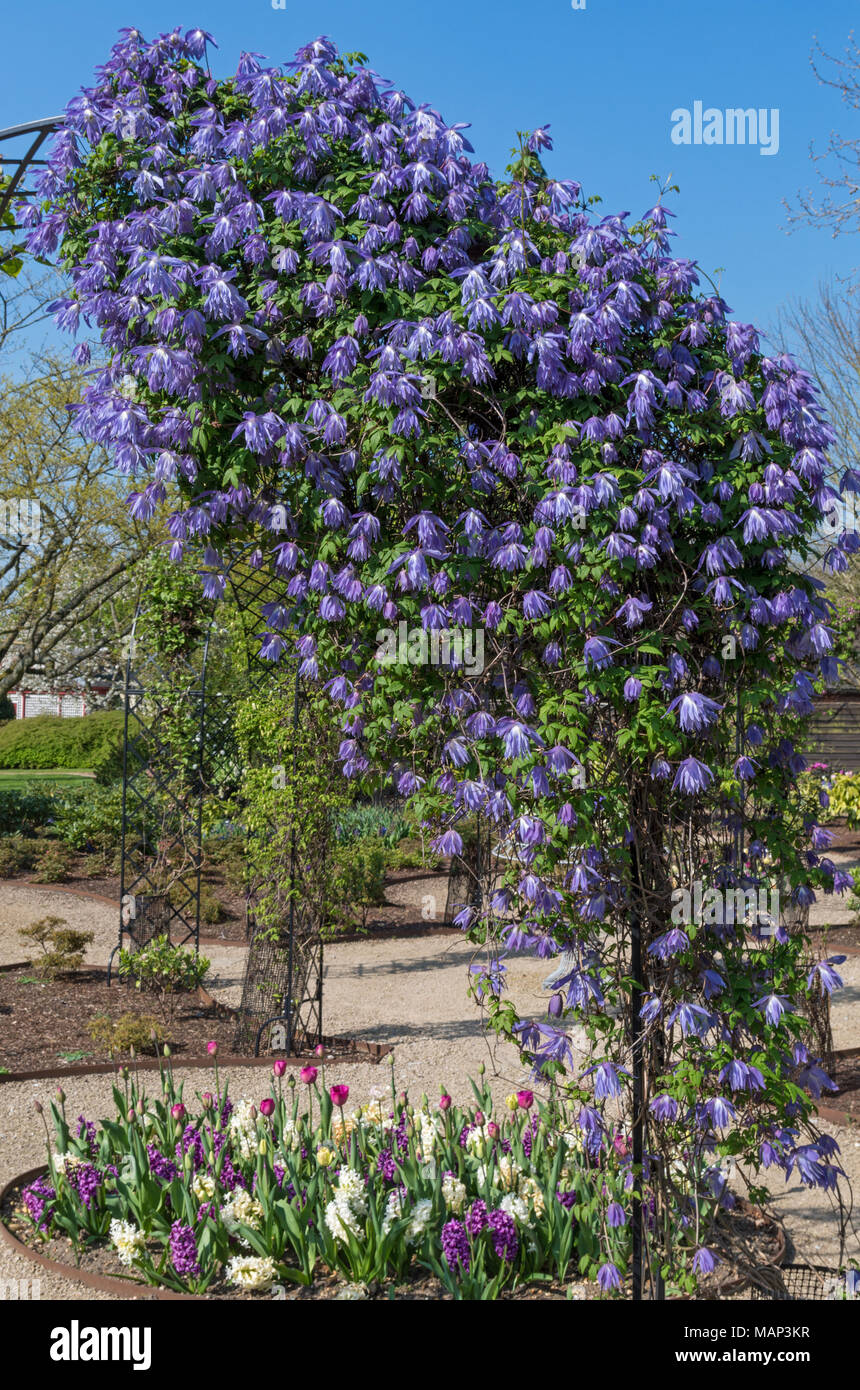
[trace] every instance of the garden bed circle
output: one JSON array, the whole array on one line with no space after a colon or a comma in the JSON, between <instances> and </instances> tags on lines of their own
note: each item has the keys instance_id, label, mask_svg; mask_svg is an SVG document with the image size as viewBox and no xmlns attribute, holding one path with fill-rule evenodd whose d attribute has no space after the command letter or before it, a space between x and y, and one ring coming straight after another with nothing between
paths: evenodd
<instances>
[{"instance_id":1,"label":"garden bed circle","mask_svg":"<svg viewBox=\"0 0 860 1390\"><path fill-rule=\"evenodd\" d=\"M98 1274L43 1255L35 1248L22 1241L9 1229L2 1214L0 1214L0 1240L16 1255L47 1271L100 1292L104 1292L126 1299L173 1301L209 1301L206 1296L180 1292L151 1285L143 1285L109 1275ZM10 1178L0 1190L0 1213L13 1194L47 1173L47 1165L43 1164ZM782 1226L771 1218L767 1218L778 1234L777 1250L773 1258L759 1268L779 1269L783 1264L786 1253L786 1239ZM750 1280L742 1279L728 1284L722 1292L740 1292ZM737 1207L745 1212L755 1210L741 1199ZM690 1301L690 1296L686 1295L673 1301ZM767 1298L767 1294L759 1291L758 1298Z\"/></svg>"}]
</instances>

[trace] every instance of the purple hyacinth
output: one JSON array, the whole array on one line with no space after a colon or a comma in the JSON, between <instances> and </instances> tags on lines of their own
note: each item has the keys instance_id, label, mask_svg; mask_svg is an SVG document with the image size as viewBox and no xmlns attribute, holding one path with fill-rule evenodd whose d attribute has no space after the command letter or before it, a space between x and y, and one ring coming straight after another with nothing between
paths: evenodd
<instances>
[{"instance_id":1,"label":"purple hyacinth","mask_svg":"<svg viewBox=\"0 0 860 1390\"><path fill-rule=\"evenodd\" d=\"M488 1226L488 1212L486 1204L482 1199L477 1199L471 1207L465 1218L465 1225L470 1235L475 1236L479 1235Z\"/></svg>"},{"instance_id":2,"label":"purple hyacinth","mask_svg":"<svg viewBox=\"0 0 860 1390\"><path fill-rule=\"evenodd\" d=\"M150 1143L146 1145L149 1159L150 1169L154 1176L167 1183L171 1182L178 1174L178 1169L175 1163L165 1157L154 1144Z\"/></svg>"},{"instance_id":3,"label":"purple hyacinth","mask_svg":"<svg viewBox=\"0 0 860 1390\"><path fill-rule=\"evenodd\" d=\"M511 1263L516 1259L519 1248L519 1242L514 1219L505 1211L498 1209L489 1214L487 1222L495 1252L500 1259Z\"/></svg>"},{"instance_id":4,"label":"purple hyacinth","mask_svg":"<svg viewBox=\"0 0 860 1390\"><path fill-rule=\"evenodd\" d=\"M470 1250L469 1237L465 1227L459 1220L451 1219L443 1226L440 1239L443 1253L449 1268L453 1271L460 1269L464 1272L468 1272L470 1265Z\"/></svg>"},{"instance_id":5,"label":"purple hyacinth","mask_svg":"<svg viewBox=\"0 0 860 1390\"><path fill-rule=\"evenodd\" d=\"M56 1195L55 1190L45 1176L38 1178L32 1183L23 1189L22 1199L32 1220L37 1224L38 1229L43 1230L48 1229L51 1219L49 1214L46 1220L45 1215L48 1203L54 1199Z\"/></svg>"},{"instance_id":6,"label":"purple hyacinth","mask_svg":"<svg viewBox=\"0 0 860 1390\"><path fill-rule=\"evenodd\" d=\"M200 1273L200 1268L197 1258L197 1248L194 1233L191 1227L186 1225L179 1221L175 1221L171 1226L169 1242L171 1262L176 1273L182 1276L190 1275L195 1276Z\"/></svg>"},{"instance_id":7,"label":"purple hyacinth","mask_svg":"<svg viewBox=\"0 0 860 1390\"><path fill-rule=\"evenodd\" d=\"M381 1174L385 1181L392 1182L396 1175L396 1164L393 1155L390 1150L384 1150L377 1156L377 1171Z\"/></svg>"}]
</instances>

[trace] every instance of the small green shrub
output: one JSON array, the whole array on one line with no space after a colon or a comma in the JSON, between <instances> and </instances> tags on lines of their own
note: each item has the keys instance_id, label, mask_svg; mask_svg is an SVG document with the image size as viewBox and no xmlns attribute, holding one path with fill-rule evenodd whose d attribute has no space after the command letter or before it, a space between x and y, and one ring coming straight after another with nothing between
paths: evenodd
<instances>
[{"instance_id":1,"label":"small green shrub","mask_svg":"<svg viewBox=\"0 0 860 1390\"><path fill-rule=\"evenodd\" d=\"M28 961L29 966L44 980L55 980L59 975L76 971L83 963L86 946L94 940L94 932L84 932L68 927L65 919L50 915L18 931L18 935L27 943L37 945L43 954Z\"/></svg>"},{"instance_id":2,"label":"small green shrub","mask_svg":"<svg viewBox=\"0 0 860 1390\"><path fill-rule=\"evenodd\" d=\"M56 883L65 881L68 877L73 863L73 856L67 847L55 841L46 841L35 859L35 869L34 878L36 882L47 883Z\"/></svg>"},{"instance_id":3,"label":"small green shrub","mask_svg":"<svg viewBox=\"0 0 860 1390\"><path fill-rule=\"evenodd\" d=\"M49 790L32 787L25 790L0 788L0 836L16 834L31 835L34 830L51 824L56 817L58 806L58 795Z\"/></svg>"},{"instance_id":4,"label":"small green shrub","mask_svg":"<svg viewBox=\"0 0 860 1390\"><path fill-rule=\"evenodd\" d=\"M180 946L174 946L166 935L155 938L144 947L133 952L124 949L119 953L118 972L121 978L131 980L137 989L157 996L162 1016L172 1020L175 1012L175 999L177 995L193 991L203 982L210 966L210 960Z\"/></svg>"},{"instance_id":5,"label":"small green shrub","mask_svg":"<svg viewBox=\"0 0 860 1390\"><path fill-rule=\"evenodd\" d=\"M386 866L386 851L378 841L361 840L350 844L336 846L332 867L334 909L330 928L333 932L348 930L355 927L366 928L370 907L384 902L384 881Z\"/></svg>"},{"instance_id":6,"label":"small green shrub","mask_svg":"<svg viewBox=\"0 0 860 1390\"><path fill-rule=\"evenodd\" d=\"M10 836L0 841L0 878L9 878L33 868L36 858L44 848L46 841L18 836Z\"/></svg>"},{"instance_id":7,"label":"small green shrub","mask_svg":"<svg viewBox=\"0 0 860 1390\"><path fill-rule=\"evenodd\" d=\"M15 719L16 715L15 705L8 695L0 696L0 721L5 721Z\"/></svg>"},{"instance_id":8,"label":"small green shrub","mask_svg":"<svg viewBox=\"0 0 860 1390\"><path fill-rule=\"evenodd\" d=\"M122 1054L155 1054L164 1040L163 1028L154 1016L126 1012L115 1019L107 1014L97 1014L88 1023L88 1032L94 1043L105 1050L111 1056Z\"/></svg>"}]
</instances>

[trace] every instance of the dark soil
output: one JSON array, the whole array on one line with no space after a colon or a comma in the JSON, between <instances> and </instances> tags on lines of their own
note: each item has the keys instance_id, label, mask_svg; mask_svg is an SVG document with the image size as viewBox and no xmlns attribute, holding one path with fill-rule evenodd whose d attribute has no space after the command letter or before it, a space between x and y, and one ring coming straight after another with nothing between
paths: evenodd
<instances>
[{"instance_id":1,"label":"dark soil","mask_svg":"<svg viewBox=\"0 0 860 1390\"><path fill-rule=\"evenodd\" d=\"M838 948L847 948L851 951L860 952L860 924L850 924L830 927L826 929L810 926L809 932L812 942L818 947L833 951L838 954Z\"/></svg>"},{"instance_id":2,"label":"dark soil","mask_svg":"<svg viewBox=\"0 0 860 1390\"><path fill-rule=\"evenodd\" d=\"M839 1088L838 1093L826 1092L821 1101L838 1110L846 1110L852 1115L860 1119L860 1050L851 1049L858 1052L858 1056L838 1057L833 1079Z\"/></svg>"},{"instance_id":3,"label":"dark soil","mask_svg":"<svg viewBox=\"0 0 860 1390\"><path fill-rule=\"evenodd\" d=\"M115 1060L93 1041L86 1026L96 1014L107 1014L115 1019L125 1013L156 1017L174 1054L205 1055L208 1040L217 1040L223 1052L229 1052L235 1024L193 999L178 1001L174 1022L166 1022L161 1016L156 996L143 994L115 980L108 986L106 969L88 967L49 983L38 982L33 970L23 969L0 973L0 1065L11 1071L27 1071L77 1063L95 1064Z\"/></svg>"}]
</instances>

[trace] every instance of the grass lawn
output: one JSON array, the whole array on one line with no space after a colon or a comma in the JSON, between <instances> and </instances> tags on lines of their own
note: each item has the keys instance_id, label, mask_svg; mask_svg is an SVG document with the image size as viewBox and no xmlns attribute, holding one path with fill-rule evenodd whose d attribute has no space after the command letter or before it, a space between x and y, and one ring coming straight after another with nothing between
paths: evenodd
<instances>
[{"instance_id":1,"label":"grass lawn","mask_svg":"<svg viewBox=\"0 0 860 1390\"><path fill-rule=\"evenodd\" d=\"M38 783L45 783L53 785L78 785L83 781L94 781L94 773L86 770L51 769L47 770L42 769L32 770L21 769L5 770L0 769L0 790L20 790Z\"/></svg>"}]
</instances>

